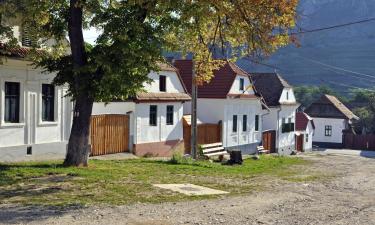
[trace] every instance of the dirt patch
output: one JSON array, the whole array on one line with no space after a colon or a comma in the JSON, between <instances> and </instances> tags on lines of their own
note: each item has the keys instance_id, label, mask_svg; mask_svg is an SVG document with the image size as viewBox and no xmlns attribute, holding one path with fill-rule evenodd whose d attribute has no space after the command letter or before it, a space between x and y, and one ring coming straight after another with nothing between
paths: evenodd
<instances>
[{"instance_id":1,"label":"dirt patch","mask_svg":"<svg viewBox=\"0 0 375 225\"><path fill-rule=\"evenodd\" d=\"M314 163L308 165L295 167L304 173L286 174L280 178L271 177L264 177L263 188L250 194L233 197L229 196L223 196L213 200L203 200L186 202L153 204L138 204L113 207L93 207L71 210L50 210L34 208L27 210L21 210L15 206L0 206L0 223L57 224L131 224L135 225L152 224L257 224L316 224L320 225L333 224L362 224L371 225L375 224L375 159L341 156L319 156L309 155L304 157ZM317 176L313 180L310 176Z\"/></svg>"}]
</instances>

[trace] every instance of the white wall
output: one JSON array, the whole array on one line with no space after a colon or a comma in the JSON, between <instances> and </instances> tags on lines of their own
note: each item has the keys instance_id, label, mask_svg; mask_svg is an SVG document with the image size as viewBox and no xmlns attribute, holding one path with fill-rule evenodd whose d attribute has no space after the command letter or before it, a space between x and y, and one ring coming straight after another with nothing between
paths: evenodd
<instances>
[{"instance_id":1,"label":"white wall","mask_svg":"<svg viewBox=\"0 0 375 225\"><path fill-rule=\"evenodd\" d=\"M254 90L250 86L252 85L249 78L244 76L237 75L235 79L229 92L231 94L254 94ZM246 91L240 91L240 80L241 78L244 79L244 90Z\"/></svg>"},{"instance_id":2,"label":"white wall","mask_svg":"<svg viewBox=\"0 0 375 225\"><path fill-rule=\"evenodd\" d=\"M176 72L168 71L159 71L158 73L154 72L149 73L148 77L152 79L154 81L150 84L144 84L144 87L147 92L155 93L159 93L159 75L163 75L166 76L166 91L169 93L185 93L184 89Z\"/></svg>"},{"instance_id":3,"label":"white wall","mask_svg":"<svg viewBox=\"0 0 375 225\"><path fill-rule=\"evenodd\" d=\"M179 102L173 102L169 103L142 103L136 104L135 109L135 115L136 119L135 126L136 134L134 143L136 144L152 142L160 142L170 140L181 140L183 137L183 126L182 122L183 108L183 104ZM150 105L157 105L157 126L149 126L149 115ZM166 111L167 105L174 105L174 125L166 125Z\"/></svg>"},{"instance_id":4,"label":"white wall","mask_svg":"<svg viewBox=\"0 0 375 225\"><path fill-rule=\"evenodd\" d=\"M338 143L342 143L342 131L347 128L347 124L346 120L342 119L326 118L313 118L316 129L313 138L313 142L317 142ZM325 136L325 126L327 125L331 125L332 127L332 136Z\"/></svg>"},{"instance_id":5,"label":"white wall","mask_svg":"<svg viewBox=\"0 0 375 225\"><path fill-rule=\"evenodd\" d=\"M45 143L58 142L67 140L69 136L71 122L72 104L69 99L63 97L66 92L66 88L60 87L56 87L55 92L55 110L54 121L48 122L42 121L42 98L41 91L43 83L50 84L55 74L42 74L41 70L35 69L31 66L29 62L18 60L8 59L0 68L0 147L4 147ZM6 123L4 120L4 100L5 98L4 85L6 81L11 82L20 82L20 123Z\"/></svg>"},{"instance_id":6,"label":"white wall","mask_svg":"<svg viewBox=\"0 0 375 225\"><path fill-rule=\"evenodd\" d=\"M262 118L262 122L263 126L262 127L262 131L273 130L277 130L278 124L278 114L279 108L270 108L270 111L263 115Z\"/></svg>"},{"instance_id":7,"label":"white wall","mask_svg":"<svg viewBox=\"0 0 375 225\"><path fill-rule=\"evenodd\" d=\"M295 132L282 133L282 118L286 118L286 123L288 123L288 119L291 118L293 123L295 124L295 115L297 106L294 106L282 105L279 113L278 124L279 129L278 136L278 143L276 143L277 148L282 151L283 150L295 150L293 149L288 149L292 146L295 147Z\"/></svg>"},{"instance_id":8,"label":"white wall","mask_svg":"<svg viewBox=\"0 0 375 225\"><path fill-rule=\"evenodd\" d=\"M279 100L280 104L291 103L296 103L296 100L293 89L291 88L284 88L281 95Z\"/></svg>"},{"instance_id":9,"label":"white wall","mask_svg":"<svg viewBox=\"0 0 375 225\"><path fill-rule=\"evenodd\" d=\"M223 147L229 147L248 144L261 142L262 123L261 116L262 110L261 105L259 100L241 100L227 99L224 110L225 113L223 123ZM247 131L243 133L243 126L242 128L243 120L243 115L247 115ZM237 115L237 132L233 132L233 115ZM259 115L259 127L258 131L255 131L255 115Z\"/></svg>"},{"instance_id":10,"label":"white wall","mask_svg":"<svg viewBox=\"0 0 375 225\"><path fill-rule=\"evenodd\" d=\"M314 131L311 121L309 121L305 132L304 133L304 145L303 147L305 151L308 151L312 149L312 143ZM308 139L306 142L306 134L308 134Z\"/></svg>"},{"instance_id":11,"label":"white wall","mask_svg":"<svg viewBox=\"0 0 375 225\"><path fill-rule=\"evenodd\" d=\"M112 102L107 104L99 102L95 102L93 106L92 115L112 114L127 114L127 113L135 110L135 103L133 102Z\"/></svg>"}]
</instances>

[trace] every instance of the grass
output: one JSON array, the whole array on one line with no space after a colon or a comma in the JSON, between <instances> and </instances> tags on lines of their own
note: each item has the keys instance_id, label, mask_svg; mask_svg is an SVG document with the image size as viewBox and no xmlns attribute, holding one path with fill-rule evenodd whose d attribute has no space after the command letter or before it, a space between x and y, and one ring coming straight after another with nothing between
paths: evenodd
<instances>
[{"instance_id":1,"label":"grass","mask_svg":"<svg viewBox=\"0 0 375 225\"><path fill-rule=\"evenodd\" d=\"M196 161L170 162L141 159L114 161L108 161L90 160L88 168L64 168L59 161L52 162L34 163L0 164L0 204L6 203L52 205L87 205L104 204L117 205L141 202L148 202L155 203L169 201L179 201L206 198L213 198L217 196L187 196L154 187L151 184L162 183L190 183L218 189L228 191L232 194L239 194L248 193L260 189L262 177L277 177L295 182L305 181L293 178L298 174L292 166L306 164L305 160L294 157L281 157L265 156L258 160L247 159L242 166L226 166L216 163L212 163L205 161Z\"/></svg>"}]
</instances>

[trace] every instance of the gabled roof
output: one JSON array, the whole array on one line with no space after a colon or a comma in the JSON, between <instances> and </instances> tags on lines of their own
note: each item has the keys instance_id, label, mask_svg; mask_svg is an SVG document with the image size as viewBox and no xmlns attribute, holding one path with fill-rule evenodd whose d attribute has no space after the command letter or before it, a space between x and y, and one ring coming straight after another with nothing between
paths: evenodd
<instances>
[{"instance_id":1,"label":"gabled roof","mask_svg":"<svg viewBox=\"0 0 375 225\"><path fill-rule=\"evenodd\" d=\"M233 83L237 75L249 77L249 74L242 70L238 66L231 62L227 62L226 64L219 69L214 71L214 76L209 83L205 83L204 85L198 87L198 98L227 98ZM192 79L192 70L193 64L192 60L175 60L174 65L179 71L183 81L188 91L191 95ZM240 97L245 97L241 95Z\"/></svg>"},{"instance_id":2,"label":"gabled roof","mask_svg":"<svg viewBox=\"0 0 375 225\"><path fill-rule=\"evenodd\" d=\"M353 119L358 120L359 118L352 112L341 102L334 96L324 94L319 100L318 100L310 105L305 111L307 113L311 116L313 117L324 118L330 118L347 119L351 120Z\"/></svg>"},{"instance_id":3,"label":"gabled roof","mask_svg":"<svg viewBox=\"0 0 375 225\"><path fill-rule=\"evenodd\" d=\"M254 85L256 89L263 97L267 105L267 106L272 107L281 105L279 101L284 88L289 88L293 87L278 74L276 73L251 73L250 76L252 79L254 83Z\"/></svg>"},{"instance_id":4,"label":"gabled roof","mask_svg":"<svg viewBox=\"0 0 375 225\"><path fill-rule=\"evenodd\" d=\"M6 46L5 44L1 43L0 44L0 55L1 55L14 58L23 58L21 59L27 58L27 57L32 51L32 49L27 47L18 47L20 46L12 47ZM42 50L36 50L36 53L42 55L44 51Z\"/></svg>"},{"instance_id":5,"label":"gabled roof","mask_svg":"<svg viewBox=\"0 0 375 225\"><path fill-rule=\"evenodd\" d=\"M296 120L295 124L296 128L296 131L305 131L307 128L309 122L311 122L313 129L315 129L315 126L313 120L310 116L303 112L297 112L296 115Z\"/></svg>"}]
</instances>

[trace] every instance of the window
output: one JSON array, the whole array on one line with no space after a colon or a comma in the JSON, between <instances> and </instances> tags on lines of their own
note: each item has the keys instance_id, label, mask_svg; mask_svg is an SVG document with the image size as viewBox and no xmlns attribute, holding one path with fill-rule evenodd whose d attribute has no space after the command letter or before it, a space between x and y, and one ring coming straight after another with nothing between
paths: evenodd
<instances>
[{"instance_id":1,"label":"window","mask_svg":"<svg viewBox=\"0 0 375 225\"><path fill-rule=\"evenodd\" d=\"M245 132L247 131L247 115L243 115L242 126L242 131Z\"/></svg>"},{"instance_id":2,"label":"window","mask_svg":"<svg viewBox=\"0 0 375 225\"><path fill-rule=\"evenodd\" d=\"M326 125L325 128L325 136L332 136L332 126L330 125Z\"/></svg>"},{"instance_id":3,"label":"window","mask_svg":"<svg viewBox=\"0 0 375 225\"><path fill-rule=\"evenodd\" d=\"M166 92L166 76L160 75L159 78L159 91L164 92Z\"/></svg>"},{"instance_id":4,"label":"window","mask_svg":"<svg viewBox=\"0 0 375 225\"><path fill-rule=\"evenodd\" d=\"M173 120L174 106L172 105L168 105L167 108L166 123L168 125L173 125Z\"/></svg>"},{"instance_id":5,"label":"window","mask_svg":"<svg viewBox=\"0 0 375 225\"><path fill-rule=\"evenodd\" d=\"M149 125L152 126L157 126L157 106L155 105L150 105L149 120Z\"/></svg>"},{"instance_id":6,"label":"window","mask_svg":"<svg viewBox=\"0 0 375 225\"><path fill-rule=\"evenodd\" d=\"M255 131L259 131L259 115L255 115Z\"/></svg>"},{"instance_id":7,"label":"window","mask_svg":"<svg viewBox=\"0 0 375 225\"><path fill-rule=\"evenodd\" d=\"M309 135L310 134L306 133L305 140L305 142L308 142L309 140Z\"/></svg>"},{"instance_id":8,"label":"window","mask_svg":"<svg viewBox=\"0 0 375 225\"><path fill-rule=\"evenodd\" d=\"M42 84L42 121L54 121L54 111L55 93L55 88L53 85L49 84Z\"/></svg>"},{"instance_id":9,"label":"window","mask_svg":"<svg viewBox=\"0 0 375 225\"><path fill-rule=\"evenodd\" d=\"M244 78L240 78L239 89L240 91L244 91Z\"/></svg>"},{"instance_id":10,"label":"window","mask_svg":"<svg viewBox=\"0 0 375 225\"><path fill-rule=\"evenodd\" d=\"M282 118L282 133L284 133L288 132L287 129L287 125L286 127L287 123L286 125L286 119L284 118Z\"/></svg>"},{"instance_id":11,"label":"window","mask_svg":"<svg viewBox=\"0 0 375 225\"><path fill-rule=\"evenodd\" d=\"M288 118L288 123L286 123L286 118L282 118L282 133L294 132L293 131L295 130L294 127L295 124L294 123L292 120L292 118Z\"/></svg>"},{"instance_id":12,"label":"window","mask_svg":"<svg viewBox=\"0 0 375 225\"><path fill-rule=\"evenodd\" d=\"M14 123L19 123L20 105L20 83L16 82L5 82L5 111L4 120L5 122Z\"/></svg>"},{"instance_id":13,"label":"window","mask_svg":"<svg viewBox=\"0 0 375 225\"><path fill-rule=\"evenodd\" d=\"M21 40L22 46L26 47L30 47L36 44L36 40L35 36L34 36L30 33L30 29L29 27L24 25L22 28L21 35Z\"/></svg>"},{"instance_id":14,"label":"window","mask_svg":"<svg viewBox=\"0 0 375 225\"><path fill-rule=\"evenodd\" d=\"M288 124L289 128L289 132L293 132L294 130L294 123L292 122L292 118L289 118L288 121L289 126Z\"/></svg>"},{"instance_id":15,"label":"window","mask_svg":"<svg viewBox=\"0 0 375 225\"><path fill-rule=\"evenodd\" d=\"M286 99L289 100L289 92L287 90L286 95Z\"/></svg>"},{"instance_id":16,"label":"window","mask_svg":"<svg viewBox=\"0 0 375 225\"><path fill-rule=\"evenodd\" d=\"M232 126L232 130L233 132L237 132L237 115L233 115L233 119L232 122L233 122Z\"/></svg>"}]
</instances>

